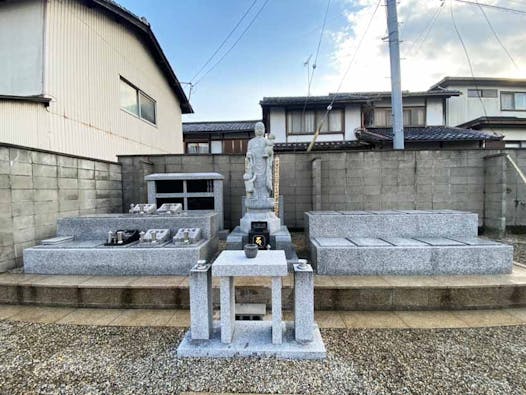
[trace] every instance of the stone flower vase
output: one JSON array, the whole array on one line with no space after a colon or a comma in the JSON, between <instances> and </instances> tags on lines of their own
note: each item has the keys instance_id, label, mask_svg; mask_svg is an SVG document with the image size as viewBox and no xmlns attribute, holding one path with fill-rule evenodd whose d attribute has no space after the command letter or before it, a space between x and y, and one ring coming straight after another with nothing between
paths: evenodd
<instances>
[{"instance_id":1,"label":"stone flower vase","mask_svg":"<svg viewBox=\"0 0 526 395\"><path fill-rule=\"evenodd\" d=\"M245 254L247 258L254 258L257 256L258 250L258 246L255 244L245 244L244 249Z\"/></svg>"}]
</instances>

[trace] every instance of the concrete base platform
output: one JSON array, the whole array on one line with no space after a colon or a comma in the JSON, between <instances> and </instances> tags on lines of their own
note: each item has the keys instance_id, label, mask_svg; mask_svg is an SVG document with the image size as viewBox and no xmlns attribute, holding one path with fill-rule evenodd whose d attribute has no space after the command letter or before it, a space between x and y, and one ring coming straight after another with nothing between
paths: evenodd
<instances>
[{"instance_id":1,"label":"concrete base platform","mask_svg":"<svg viewBox=\"0 0 526 395\"><path fill-rule=\"evenodd\" d=\"M425 238L393 238L389 239L363 238L313 238L311 241L312 261L319 275L403 275L407 276L422 275L458 275L507 274L511 273L513 265L513 246L487 240L474 238L467 239Z\"/></svg>"},{"instance_id":2,"label":"concrete base platform","mask_svg":"<svg viewBox=\"0 0 526 395\"><path fill-rule=\"evenodd\" d=\"M203 259L210 260L217 249L217 237L210 240L202 240L194 245L178 247L171 243L155 247L142 247L137 243L119 247L105 247L101 241L72 241L54 245L43 245L25 249L23 253L24 257L24 272L34 274L75 275L97 275L101 276L180 275L187 276L198 260Z\"/></svg>"},{"instance_id":3,"label":"concrete base platform","mask_svg":"<svg viewBox=\"0 0 526 395\"><path fill-rule=\"evenodd\" d=\"M281 359L326 359L326 350L318 326L315 326L313 342L305 344L299 344L294 339L294 330L292 322L287 322L282 345L272 345L271 329L272 321L236 321L234 334L232 343L228 344L221 343L221 336L219 322L214 322L214 331L210 341L192 342L189 330L177 350L177 357L204 358L260 357L275 357Z\"/></svg>"}]
</instances>

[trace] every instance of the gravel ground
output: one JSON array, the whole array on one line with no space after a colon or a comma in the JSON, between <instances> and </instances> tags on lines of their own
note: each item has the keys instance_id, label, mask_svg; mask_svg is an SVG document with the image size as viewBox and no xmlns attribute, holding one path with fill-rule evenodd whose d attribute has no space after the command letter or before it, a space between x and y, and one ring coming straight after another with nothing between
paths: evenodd
<instances>
[{"instance_id":1,"label":"gravel ground","mask_svg":"<svg viewBox=\"0 0 526 395\"><path fill-rule=\"evenodd\" d=\"M77 394L94 393L178 393L182 391L342 394L348 393L385 394L431 393L448 394L526 394L526 326L445 330L359 330L325 329L322 333L328 352L326 361L282 361L271 358L220 360L203 359L183 360L175 357L175 350L185 332L179 329L155 328L89 327L47 324L19 323L0 320L0 393L73 393Z\"/></svg>"}]
</instances>

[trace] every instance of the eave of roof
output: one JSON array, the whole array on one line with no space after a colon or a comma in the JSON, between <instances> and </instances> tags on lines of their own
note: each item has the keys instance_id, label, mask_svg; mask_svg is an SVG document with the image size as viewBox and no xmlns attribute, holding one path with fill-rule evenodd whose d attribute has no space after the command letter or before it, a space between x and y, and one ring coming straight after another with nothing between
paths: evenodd
<instances>
[{"instance_id":1,"label":"eave of roof","mask_svg":"<svg viewBox=\"0 0 526 395\"><path fill-rule=\"evenodd\" d=\"M7 95L0 95L0 100L11 101L20 101L37 103L41 103L47 105L48 105L51 100L51 98L42 96L42 95L27 96Z\"/></svg>"},{"instance_id":2,"label":"eave of roof","mask_svg":"<svg viewBox=\"0 0 526 395\"><path fill-rule=\"evenodd\" d=\"M240 121L218 121L196 122L187 122L183 123L183 133L225 133L250 132L254 131L254 127L257 122L260 122L260 120L242 120Z\"/></svg>"},{"instance_id":3,"label":"eave of roof","mask_svg":"<svg viewBox=\"0 0 526 395\"><path fill-rule=\"evenodd\" d=\"M465 141L493 141L502 140L503 136L499 136L470 129L442 126L428 126L426 127L408 127L404 128L404 140L408 142L442 142ZM361 131L358 136L360 140L371 142L388 142L392 141L392 128L368 128Z\"/></svg>"},{"instance_id":4,"label":"eave of roof","mask_svg":"<svg viewBox=\"0 0 526 395\"><path fill-rule=\"evenodd\" d=\"M507 116L489 116L487 117L483 116L464 123L457 126L463 128L479 129L486 127L509 127L526 128L526 118L513 117Z\"/></svg>"},{"instance_id":5,"label":"eave of roof","mask_svg":"<svg viewBox=\"0 0 526 395\"><path fill-rule=\"evenodd\" d=\"M264 97L260 102L260 106L273 106L296 105L304 105L305 101L309 105L323 104L364 103L379 100L391 99L391 91L380 91L378 92L360 92L338 93L329 93L329 95L319 96L297 96L275 97ZM459 96L461 92L454 90L440 90L436 91L411 92L407 91L403 92L403 98L418 97L422 98L435 97L442 97L446 98L454 96Z\"/></svg>"},{"instance_id":6,"label":"eave of roof","mask_svg":"<svg viewBox=\"0 0 526 395\"><path fill-rule=\"evenodd\" d=\"M526 79L499 78L483 77L449 77L447 76L429 88L429 91L438 91L442 89L446 88L452 85L455 86L492 86L515 87L515 86L522 87L526 87Z\"/></svg>"},{"instance_id":7,"label":"eave of roof","mask_svg":"<svg viewBox=\"0 0 526 395\"><path fill-rule=\"evenodd\" d=\"M84 4L91 4L99 7L108 12L112 15L118 18L119 21L127 23L143 36L148 46L154 54L154 58L163 72L168 81L170 86L179 100L181 109L183 114L193 113L193 109L180 83L173 70L160 45L151 29L150 25L144 18L140 18L122 6L111 0L86 0Z\"/></svg>"},{"instance_id":8,"label":"eave of roof","mask_svg":"<svg viewBox=\"0 0 526 395\"><path fill-rule=\"evenodd\" d=\"M363 149L371 146L368 143L363 141L354 140L352 141L338 141L316 142L312 149L315 151L337 150L350 149ZM310 143L304 142L297 142L293 143L274 143L274 149L276 152L297 151L306 151Z\"/></svg>"}]
</instances>

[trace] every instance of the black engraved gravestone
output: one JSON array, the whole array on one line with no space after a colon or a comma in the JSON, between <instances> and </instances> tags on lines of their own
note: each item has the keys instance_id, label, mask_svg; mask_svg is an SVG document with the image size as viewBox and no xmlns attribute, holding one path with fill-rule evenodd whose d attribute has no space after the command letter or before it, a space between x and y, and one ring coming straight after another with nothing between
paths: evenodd
<instances>
[{"instance_id":1,"label":"black engraved gravestone","mask_svg":"<svg viewBox=\"0 0 526 395\"><path fill-rule=\"evenodd\" d=\"M270 243L269 233L267 225L267 222L251 222L251 228L249 234L249 243L256 244L260 250L265 250Z\"/></svg>"}]
</instances>

